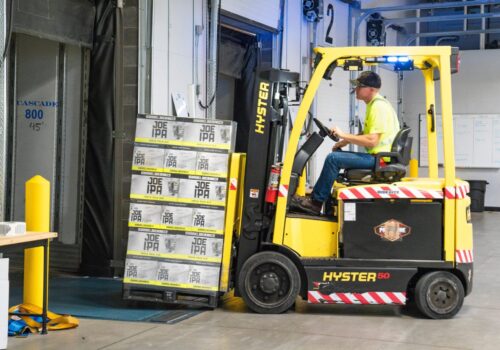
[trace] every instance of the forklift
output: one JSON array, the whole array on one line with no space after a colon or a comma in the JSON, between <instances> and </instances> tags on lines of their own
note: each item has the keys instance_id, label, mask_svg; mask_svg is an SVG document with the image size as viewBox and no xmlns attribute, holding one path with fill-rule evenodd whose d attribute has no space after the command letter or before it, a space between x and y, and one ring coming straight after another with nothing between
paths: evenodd
<instances>
[{"instance_id":1,"label":"forklift","mask_svg":"<svg viewBox=\"0 0 500 350\"><path fill-rule=\"evenodd\" d=\"M456 178L455 170L451 84L451 74L458 70L458 49L447 46L426 47L355 47L315 48L314 72L304 94L292 126L288 116L287 91L291 81L298 81L298 74L275 69L264 73L258 77L253 121L246 155L235 153L232 158L226 222L234 222L234 238L230 245L226 239L220 286L234 287L235 296L241 296L250 309L258 313L282 313L293 307L298 296L314 304L400 305L415 304L420 312L432 319L452 318L461 309L464 299L472 290L473 260L472 226L468 183ZM428 177L406 177L412 140L409 128L402 128L394 140L391 152L377 154L376 167L370 170L349 169L333 185L331 198L320 217L291 211L292 198L298 191L304 193L301 177L310 158L326 138L335 139L328 128L315 118L317 129L298 147L305 122L311 119L309 110L322 78L331 79L335 69L358 71L378 65L390 67L397 71L417 69L421 71L425 80L429 169ZM435 105L435 82L440 82L444 158L443 163L444 177L439 177Z\"/></svg>"}]
</instances>

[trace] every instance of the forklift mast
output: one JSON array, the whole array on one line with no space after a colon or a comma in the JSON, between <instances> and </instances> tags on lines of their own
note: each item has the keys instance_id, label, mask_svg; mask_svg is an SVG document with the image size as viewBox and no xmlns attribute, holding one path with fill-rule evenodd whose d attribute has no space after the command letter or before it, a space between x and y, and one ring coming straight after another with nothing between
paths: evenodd
<instances>
[{"instance_id":1,"label":"forklift mast","mask_svg":"<svg viewBox=\"0 0 500 350\"><path fill-rule=\"evenodd\" d=\"M250 126L247 153L242 215L241 233L238 243L238 251L236 265L236 275L238 275L242 265L248 258L260 250L260 244L265 239L267 232L272 226L272 220L275 208L264 201L267 183L272 165L282 161L288 114L288 98L289 86L298 85L300 74L283 70L273 69L259 72L256 82L256 94L254 98L254 106Z\"/></svg>"}]
</instances>

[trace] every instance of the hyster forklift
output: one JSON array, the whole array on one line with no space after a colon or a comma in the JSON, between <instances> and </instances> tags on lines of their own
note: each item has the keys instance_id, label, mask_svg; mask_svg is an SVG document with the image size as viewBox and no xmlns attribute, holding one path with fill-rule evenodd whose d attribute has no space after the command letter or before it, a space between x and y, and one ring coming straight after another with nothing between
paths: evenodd
<instances>
[{"instance_id":1,"label":"hyster forklift","mask_svg":"<svg viewBox=\"0 0 500 350\"><path fill-rule=\"evenodd\" d=\"M261 74L257 82L257 93L246 158L242 154L238 167L233 165L229 190L242 189L239 194L228 196L228 209L241 218L235 229L231 268L223 268L221 284L234 285L236 296L242 296L248 307L257 313L282 313L293 307L298 295L312 304L381 304L404 305L412 301L425 316L436 319L452 318L460 309L465 296L471 292L473 267L472 230L467 183L455 177L451 83L451 74L458 69L458 49L434 45L429 47L367 47L317 48L314 73L306 89L292 127L286 112L288 83L299 78L293 73L277 70ZM375 168L371 170L349 169L333 186L331 199L320 216L295 213L291 210L291 200L299 188L300 178L309 159L327 137L335 139L328 128L314 118L318 132L313 132L299 148L299 141L306 120L311 119L309 110L322 78L330 79L336 67L349 71L365 69L375 65L383 65L398 70L420 70L425 79L429 173L427 178L405 178L412 140L408 128L403 128L397 135L390 152L378 154ZM444 160L444 178L438 177L438 159L434 83L440 80Z\"/></svg>"}]
</instances>

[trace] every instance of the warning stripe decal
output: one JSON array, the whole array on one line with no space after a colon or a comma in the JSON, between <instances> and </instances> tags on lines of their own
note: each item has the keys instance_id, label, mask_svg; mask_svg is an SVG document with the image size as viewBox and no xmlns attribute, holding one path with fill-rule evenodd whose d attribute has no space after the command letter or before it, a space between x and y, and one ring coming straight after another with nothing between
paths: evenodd
<instances>
[{"instance_id":1,"label":"warning stripe decal","mask_svg":"<svg viewBox=\"0 0 500 350\"><path fill-rule=\"evenodd\" d=\"M405 187L389 185L374 185L370 186L356 187L340 189L339 192L338 198L343 200L356 199L367 199L394 198L392 199L401 198L410 198L433 199L443 199L443 192L439 190L423 190L409 187Z\"/></svg>"},{"instance_id":2,"label":"warning stripe decal","mask_svg":"<svg viewBox=\"0 0 500 350\"><path fill-rule=\"evenodd\" d=\"M461 199L465 198L467 194L470 191L468 183L464 184L463 184L456 186L451 186L445 187L444 191L446 199Z\"/></svg>"},{"instance_id":3,"label":"warning stripe decal","mask_svg":"<svg viewBox=\"0 0 500 350\"><path fill-rule=\"evenodd\" d=\"M381 304L398 305L402 305L406 304L406 292L376 292L354 293L340 293L324 294L318 291L308 291L308 302L316 304L350 304L373 305Z\"/></svg>"},{"instance_id":4,"label":"warning stripe decal","mask_svg":"<svg viewBox=\"0 0 500 350\"><path fill-rule=\"evenodd\" d=\"M473 263L473 251L471 250L456 250L456 252L455 259L457 263Z\"/></svg>"},{"instance_id":5,"label":"warning stripe decal","mask_svg":"<svg viewBox=\"0 0 500 350\"><path fill-rule=\"evenodd\" d=\"M237 179L235 178L230 178L229 190L237 190Z\"/></svg>"},{"instance_id":6,"label":"warning stripe decal","mask_svg":"<svg viewBox=\"0 0 500 350\"><path fill-rule=\"evenodd\" d=\"M279 197L287 197L288 195L288 190L289 186L287 185L281 185L280 183L279 188L279 194L278 192Z\"/></svg>"}]
</instances>

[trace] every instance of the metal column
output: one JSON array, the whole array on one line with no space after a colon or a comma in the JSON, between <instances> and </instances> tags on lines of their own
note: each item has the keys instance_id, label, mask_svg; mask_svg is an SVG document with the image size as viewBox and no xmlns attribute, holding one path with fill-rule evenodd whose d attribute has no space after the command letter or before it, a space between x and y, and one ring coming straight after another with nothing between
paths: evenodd
<instances>
[{"instance_id":1,"label":"metal column","mask_svg":"<svg viewBox=\"0 0 500 350\"><path fill-rule=\"evenodd\" d=\"M6 63L3 57L0 57L1 62L0 67L0 219L1 221L5 220L5 183L7 167L6 165L7 129L7 107L6 74ZM5 50L6 42L5 40L7 28L7 9L5 0L0 0L0 51L2 55Z\"/></svg>"}]
</instances>

